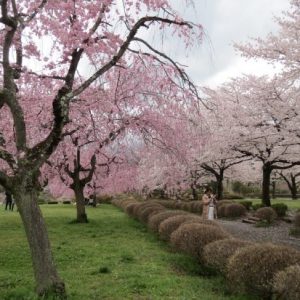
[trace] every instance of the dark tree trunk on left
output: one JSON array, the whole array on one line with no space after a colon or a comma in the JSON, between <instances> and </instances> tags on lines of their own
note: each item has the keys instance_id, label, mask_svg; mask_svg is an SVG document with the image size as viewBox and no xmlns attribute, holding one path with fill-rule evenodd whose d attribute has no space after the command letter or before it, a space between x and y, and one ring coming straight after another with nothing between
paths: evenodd
<instances>
[{"instance_id":1,"label":"dark tree trunk on left","mask_svg":"<svg viewBox=\"0 0 300 300\"><path fill-rule=\"evenodd\" d=\"M56 299L64 299L66 295L64 282L60 278L56 270L46 227L42 214L37 201L37 190L33 187L28 188L28 187L17 186L13 193L25 230L31 254L34 274L37 286L36 287L38 295L47 298L48 296L56 297Z\"/></svg>"}]
</instances>

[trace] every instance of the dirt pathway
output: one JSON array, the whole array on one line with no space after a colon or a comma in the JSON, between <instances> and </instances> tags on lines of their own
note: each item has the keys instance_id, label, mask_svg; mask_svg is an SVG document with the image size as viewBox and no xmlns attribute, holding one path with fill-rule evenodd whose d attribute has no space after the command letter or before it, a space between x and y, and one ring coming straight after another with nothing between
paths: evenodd
<instances>
[{"instance_id":1,"label":"dirt pathway","mask_svg":"<svg viewBox=\"0 0 300 300\"><path fill-rule=\"evenodd\" d=\"M262 227L258 228L250 224L242 223L241 220L236 221L218 220L216 221L223 226L222 227L234 236L241 239L253 241L264 242L271 242L277 244L284 244L292 246L300 250L300 238L296 238L289 236L289 231L292 225L284 222L278 222L276 225L268 227Z\"/></svg>"}]
</instances>

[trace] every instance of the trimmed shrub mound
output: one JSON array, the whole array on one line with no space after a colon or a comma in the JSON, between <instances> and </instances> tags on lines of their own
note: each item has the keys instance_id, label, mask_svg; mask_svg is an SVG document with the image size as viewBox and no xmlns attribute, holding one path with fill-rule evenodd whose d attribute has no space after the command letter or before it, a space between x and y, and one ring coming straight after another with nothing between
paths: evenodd
<instances>
[{"instance_id":1,"label":"trimmed shrub mound","mask_svg":"<svg viewBox=\"0 0 300 300\"><path fill-rule=\"evenodd\" d=\"M245 206L241 204L237 203L233 203L231 204L226 204L224 210L225 217L231 218L235 218L240 217L246 214L247 212L247 210Z\"/></svg>"},{"instance_id":2,"label":"trimmed shrub mound","mask_svg":"<svg viewBox=\"0 0 300 300\"><path fill-rule=\"evenodd\" d=\"M225 215L226 207L232 203L225 203L223 204L218 206L217 204L217 216L220 217L225 217Z\"/></svg>"},{"instance_id":3,"label":"trimmed shrub mound","mask_svg":"<svg viewBox=\"0 0 300 300\"><path fill-rule=\"evenodd\" d=\"M172 200L158 200L157 203L158 203L169 209L174 209L176 204L176 201Z\"/></svg>"},{"instance_id":4,"label":"trimmed shrub mound","mask_svg":"<svg viewBox=\"0 0 300 300\"><path fill-rule=\"evenodd\" d=\"M192 201L190 205L190 211L197 214L202 214L203 209L203 205L201 201Z\"/></svg>"},{"instance_id":5,"label":"trimmed shrub mound","mask_svg":"<svg viewBox=\"0 0 300 300\"><path fill-rule=\"evenodd\" d=\"M126 206L125 210L126 214L127 214L131 217L134 217L134 210L138 208L141 204L140 202L134 202L136 203L131 203Z\"/></svg>"},{"instance_id":6,"label":"trimmed shrub mound","mask_svg":"<svg viewBox=\"0 0 300 300\"><path fill-rule=\"evenodd\" d=\"M300 252L294 249L289 247L276 245L269 243L265 244L258 244L240 249L229 259L227 271L227 275L229 286L232 291L252 294L260 298L258 299L270 299L272 292L272 287L273 279L276 273L292 265L300 263Z\"/></svg>"},{"instance_id":7,"label":"trimmed shrub mound","mask_svg":"<svg viewBox=\"0 0 300 300\"><path fill-rule=\"evenodd\" d=\"M279 203L275 204L271 205L271 206L275 211L278 217L283 217L285 216L288 209L288 206L286 204L282 203Z\"/></svg>"},{"instance_id":8,"label":"trimmed shrub mound","mask_svg":"<svg viewBox=\"0 0 300 300\"><path fill-rule=\"evenodd\" d=\"M167 219L174 216L181 215L186 215L187 213L183 211L177 210L167 210L158 213L152 216L148 219L148 228L153 231L156 232L158 232L160 224Z\"/></svg>"},{"instance_id":9,"label":"trimmed shrub mound","mask_svg":"<svg viewBox=\"0 0 300 300\"><path fill-rule=\"evenodd\" d=\"M140 211L138 215L138 219L143 223L146 224L148 222L148 218L152 215L154 215L158 213L166 210L166 208L158 204L155 205L147 207Z\"/></svg>"},{"instance_id":10,"label":"trimmed shrub mound","mask_svg":"<svg viewBox=\"0 0 300 300\"><path fill-rule=\"evenodd\" d=\"M113 198L112 196L108 195L97 195L96 198L97 203L101 203L110 204Z\"/></svg>"},{"instance_id":11,"label":"trimmed shrub mound","mask_svg":"<svg viewBox=\"0 0 300 300\"><path fill-rule=\"evenodd\" d=\"M191 204L188 202L182 202L179 204L179 208L186 211L190 211Z\"/></svg>"},{"instance_id":12,"label":"trimmed shrub mound","mask_svg":"<svg viewBox=\"0 0 300 300\"><path fill-rule=\"evenodd\" d=\"M222 230L222 229L215 226L197 223L190 223L188 224L183 224L175 231L171 235L170 241L173 246L178 250L186 253L191 255L195 257L200 261L202 260L203 248L208 244L217 240L229 238L229 234Z\"/></svg>"},{"instance_id":13,"label":"trimmed shrub mound","mask_svg":"<svg viewBox=\"0 0 300 300\"><path fill-rule=\"evenodd\" d=\"M274 209L270 207L261 207L263 208L259 208L255 213L255 216L265 221L270 224L274 222L274 221L277 217L277 215Z\"/></svg>"},{"instance_id":14,"label":"trimmed shrub mound","mask_svg":"<svg viewBox=\"0 0 300 300\"><path fill-rule=\"evenodd\" d=\"M296 227L300 227L300 213L299 212L297 213L296 214L294 218L293 222Z\"/></svg>"},{"instance_id":15,"label":"trimmed shrub mound","mask_svg":"<svg viewBox=\"0 0 300 300\"><path fill-rule=\"evenodd\" d=\"M120 198L116 198L112 200L111 203L117 207L123 210L125 210L126 206L132 203L136 203L137 202L136 200L132 198L128 199L122 199L124 198L118 199Z\"/></svg>"},{"instance_id":16,"label":"trimmed shrub mound","mask_svg":"<svg viewBox=\"0 0 300 300\"><path fill-rule=\"evenodd\" d=\"M183 223L188 220L190 220L194 218L192 214L189 214L185 213L187 214L178 215L170 217L161 222L158 229L159 235L160 238L165 241L169 241L170 239L171 234Z\"/></svg>"},{"instance_id":17,"label":"trimmed shrub mound","mask_svg":"<svg viewBox=\"0 0 300 300\"><path fill-rule=\"evenodd\" d=\"M141 202L141 205L137 207L136 206L133 210L133 216L136 218L138 218L141 213L145 208L150 207L157 206L161 206L158 203L150 201L146 202Z\"/></svg>"},{"instance_id":18,"label":"trimmed shrub mound","mask_svg":"<svg viewBox=\"0 0 300 300\"><path fill-rule=\"evenodd\" d=\"M244 206L245 206L245 208L249 211L251 209L252 205L252 201L248 201L244 200L245 201L239 201L238 203Z\"/></svg>"},{"instance_id":19,"label":"trimmed shrub mound","mask_svg":"<svg viewBox=\"0 0 300 300\"><path fill-rule=\"evenodd\" d=\"M205 265L211 268L224 274L226 273L226 269L229 258L240 248L252 245L252 243L243 240L228 238L230 239L224 239L215 241L205 246L203 250L203 260Z\"/></svg>"},{"instance_id":20,"label":"trimmed shrub mound","mask_svg":"<svg viewBox=\"0 0 300 300\"><path fill-rule=\"evenodd\" d=\"M291 300L300 299L300 265L295 265L289 267L282 271L278 272L275 276L273 284L273 292L275 295L275 299L287 300Z\"/></svg>"},{"instance_id":21,"label":"trimmed shrub mound","mask_svg":"<svg viewBox=\"0 0 300 300\"><path fill-rule=\"evenodd\" d=\"M230 204L235 202L231 200L220 200L218 201L217 202L217 208L225 204Z\"/></svg>"}]
</instances>

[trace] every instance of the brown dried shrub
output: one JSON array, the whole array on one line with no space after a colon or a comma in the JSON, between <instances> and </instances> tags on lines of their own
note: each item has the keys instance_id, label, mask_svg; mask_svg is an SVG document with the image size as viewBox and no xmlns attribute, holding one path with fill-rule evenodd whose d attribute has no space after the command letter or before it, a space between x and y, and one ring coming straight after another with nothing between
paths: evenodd
<instances>
[{"instance_id":1,"label":"brown dried shrub","mask_svg":"<svg viewBox=\"0 0 300 300\"><path fill-rule=\"evenodd\" d=\"M141 214L142 210L143 210L148 207L153 207L151 206L157 205L156 202L148 201L146 202L141 202L141 205L133 209L133 215L136 219Z\"/></svg>"},{"instance_id":2,"label":"brown dried shrub","mask_svg":"<svg viewBox=\"0 0 300 300\"><path fill-rule=\"evenodd\" d=\"M170 209L174 209L175 203L177 203L173 200L160 200L156 202L162 205L166 208Z\"/></svg>"},{"instance_id":3,"label":"brown dried shrub","mask_svg":"<svg viewBox=\"0 0 300 300\"><path fill-rule=\"evenodd\" d=\"M179 205L179 209L181 209L185 211L190 211L190 203L188 202L181 202Z\"/></svg>"},{"instance_id":4,"label":"brown dried shrub","mask_svg":"<svg viewBox=\"0 0 300 300\"><path fill-rule=\"evenodd\" d=\"M125 211L126 207L131 204L134 203L138 202L137 201L133 199L126 199L128 200L124 200L120 202L120 208Z\"/></svg>"},{"instance_id":5,"label":"brown dried shrub","mask_svg":"<svg viewBox=\"0 0 300 300\"><path fill-rule=\"evenodd\" d=\"M109 195L105 195L107 194L103 195L97 195L96 198L97 203L101 203L110 204L113 199L113 197Z\"/></svg>"},{"instance_id":6,"label":"brown dried shrub","mask_svg":"<svg viewBox=\"0 0 300 300\"><path fill-rule=\"evenodd\" d=\"M134 210L138 208L141 204L140 202L134 202L136 203L131 203L126 206L125 211L130 217L134 217Z\"/></svg>"},{"instance_id":7,"label":"brown dried shrub","mask_svg":"<svg viewBox=\"0 0 300 300\"><path fill-rule=\"evenodd\" d=\"M274 222L274 221L277 217L276 211L273 208L269 207L263 207L261 208L260 208L255 212L255 216L260 219L265 221L270 224Z\"/></svg>"},{"instance_id":8,"label":"brown dried shrub","mask_svg":"<svg viewBox=\"0 0 300 300\"><path fill-rule=\"evenodd\" d=\"M229 287L232 291L246 293L261 297L258 299L269 299L272 294L272 287L273 279L276 273L292 265L300 263L300 252L293 248L285 246L276 245L269 243L264 244L256 244L252 246L241 248L229 259L227 267L227 278L229 283Z\"/></svg>"},{"instance_id":9,"label":"brown dried shrub","mask_svg":"<svg viewBox=\"0 0 300 300\"><path fill-rule=\"evenodd\" d=\"M215 241L205 246L203 250L203 261L205 265L216 270L224 274L226 273L226 267L229 259L238 249L244 247L249 246L253 243L237 239L228 238L230 239L224 239Z\"/></svg>"},{"instance_id":10,"label":"brown dried shrub","mask_svg":"<svg viewBox=\"0 0 300 300\"><path fill-rule=\"evenodd\" d=\"M224 204L218 206L217 204L217 213L218 217L224 217L226 216L225 211L226 213L226 208L229 204L230 206L230 203L226 204L228 203L224 203ZM224 199L223 201L225 201Z\"/></svg>"},{"instance_id":11,"label":"brown dried shrub","mask_svg":"<svg viewBox=\"0 0 300 300\"><path fill-rule=\"evenodd\" d=\"M193 213L202 214L203 209L203 205L201 201L192 201L190 207L190 211Z\"/></svg>"},{"instance_id":12,"label":"brown dried shrub","mask_svg":"<svg viewBox=\"0 0 300 300\"><path fill-rule=\"evenodd\" d=\"M160 212L166 210L164 207L158 204L153 204L153 205L145 207L139 211L137 216L139 221L145 224L147 223L148 219L149 216L154 213Z\"/></svg>"},{"instance_id":13,"label":"brown dried shrub","mask_svg":"<svg viewBox=\"0 0 300 300\"><path fill-rule=\"evenodd\" d=\"M225 215L223 216L230 218L235 218L240 217L246 214L247 212L247 210L244 205L242 205L238 203L234 203L230 204L226 204L224 210L225 210L224 213Z\"/></svg>"},{"instance_id":14,"label":"brown dried shrub","mask_svg":"<svg viewBox=\"0 0 300 300\"><path fill-rule=\"evenodd\" d=\"M166 210L152 216L148 219L148 228L153 231L156 232L158 232L160 224L165 220L171 217L179 215L183 215L187 214L186 212L178 210Z\"/></svg>"},{"instance_id":15,"label":"brown dried shrub","mask_svg":"<svg viewBox=\"0 0 300 300\"><path fill-rule=\"evenodd\" d=\"M220 200L216 202L218 203L216 204L218 209L219 206L221 206L225 204L231 204L235 202L231 200Z\"/></svg>"},{"instance_id":16,"label":"brown dried shrub","mask_svg":"<svg viewBox=\"0 0 300 300\"><path fill-rule=\"evenodd\" d=\"M130 204L131 203L135 203L136 201L137 200L129 199L125 199L127 200L121 199L120 199L116 198L118 199L114 199L110 202L114 205L122 209L123 210L125 209L126 205Z\"/></svg>"},{"instance_id":17,"label":"brown dried shrub","mask_svg":"<svg viewBox=\"0 0 300 300\"><path fill-rule=\"evenodd\" d=\"M162 240L169 241L171 234L183 223L188 220L190 220L195 217L191 214L185 213L187 214L178 215L170 217L161 222L159 226L158 233L159 231L159 236Z\"/></svg>"},{"instance_id":18,"label":"brown dried shrub","mask_svg":"<svg viewBox=\"0 0 300 300\"><path fill-rule=\"evenodd\" d=\"M276 274L273 281L273 292L275 296L275 299L280 300L291 300L300 299L300 265L292 265L294 266L290 266Z\"/></svg>"},{"instance_id":19,"label":"brown dried shrub","mask_svg":"<svg viewBox=\"0 0 300 300\"><path fill-rule=\"evenodd\" d=\"M170 241L174 248L178 250L186 253L191 255L195 257L200 261L202 260L203 248L208 244L214 241L222 239L229 238L230 235L221 229L215 226L197 223L189 223L187 224L183 224L175 231L171 235Z\"/></svg>"}]
</instances>

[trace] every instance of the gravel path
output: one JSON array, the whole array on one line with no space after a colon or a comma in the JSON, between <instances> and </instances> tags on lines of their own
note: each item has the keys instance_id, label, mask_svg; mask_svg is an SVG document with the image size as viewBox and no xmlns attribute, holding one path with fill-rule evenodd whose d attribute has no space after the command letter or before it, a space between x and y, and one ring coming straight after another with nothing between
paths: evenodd
<instances>
[{"instance_id":1,"label":"gravel path","mask_svg":"<svg viewBox=\"0 0 300 300\"><path fill-rule=\"evenodd\" d=\"M289 231L292 225L284 222L278 222L276 225L264 228L264 227L258 228L251 224L242 223L241 220L236 221L232 221L222 220L216 220L223 228L234 236L241 239L259 242L271 242L277 244L284 244L292 246L300 250L300 238L296 238L289 236Z\"/></svg>"}]
</instances>

